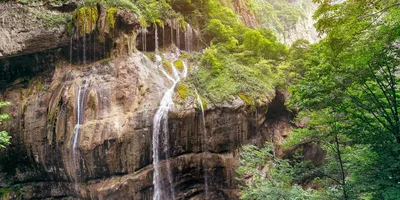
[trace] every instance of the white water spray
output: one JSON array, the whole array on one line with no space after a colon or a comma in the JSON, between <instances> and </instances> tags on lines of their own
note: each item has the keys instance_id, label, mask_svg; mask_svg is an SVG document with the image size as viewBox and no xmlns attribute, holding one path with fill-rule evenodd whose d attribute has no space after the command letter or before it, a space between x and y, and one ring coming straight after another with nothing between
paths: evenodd
<instances>
[{"instance_id":1,"label":"white water spray","mask_svg":"<svg viewBox=\"0 0 400 200\"><path fill-rule=\"evenodd\" d=\"M173 105L173 98L174 92L176 85L180 82L181 78L185 77L187 72L187 67L183 72L179 72L172 62L171 64L173 73L172 78L162 67L162 58L158 55L156 55L156 62L157 66L167 78L173 82L172 86L165 92L161 101L159 108L156 113L153 120L153 134L152 138L153 152L153 168L154 166L153 181L154 189L153 200L175 199L175 192L173 186L173 178L170 164L169 159L169 145L168 122L168 114L169 110ZM167 172L169 189L165 187L167 186L163 184L163 177L159 176L161 175L160 158L161 154L165 155L166 168ZM169 191L170 194L166 194L165 191ZM161 143L162 138L163 142Z\"/></svg>"},{"instance_id":2,"label":"white water spray","mask_svg":"<svg viewBox=\"0 0 400 200\"><path fill-rule=\"evenodd\" d=\"M175 35L173 33L174 23L175 25L174 20L171 19L170 30L171 45L171 47L174 43L173 35Z\"/></svg>"},{"instance_id":3,"label":"white water spray","mask_svg":"<svg viewBox=\"0 0 400 200\"><path fill-rule=\"evenodd\" d=\"M203 103L199 95L198 94L197 90L195 90L197 97L197 101L199 106L200 106L202 113L202 123L203 139L202 143L203 159L203 165L204 175L203 173L204 179L204 183L206 199L209 199L209 194L208 175L206 171L207 171L206 169L207 167L204 161L205 161L205 156L204 156L207 150L207 132L205 122L205 115L204 110Z\"/></svg>"},{"instance_id":4,"label":"white water spray","mask_svg":"<svg viewBox=\"0 0 400 200\"><path fill-rule=\"evenodd\" d=\"M158 33L158 31L157 24L154 24L155 28L155 52L158 53L159 49Z\"/></svg>"},{"instance_id":5,"label":"white water spray","mask_svg":"<svg viewBox=\"0 0 400 200\"><path fill-rule=\"evenodd\" d=\"M76 113L77 121L73 131L71 148L72 150L72 169L74 170L72 174L73 180L74 178L75 184L78 180L78 176L77 178L79 167L79 151L77 151L78 141L80 134L80 129L83 122L84 110L84 108L86 100L86 93L88 88L88 84L84 84L83 86L80 86L78 92L76 100Z\"/></svg>"},{"instance_id":6,"label":"white water spray","mask_svg":"<svg viewBox=\"0 0 400 200\"><path fill-rule=\"evenodd\" d=\"M175 25L176 33L176 45L180 50L180 28L179 21L176 21Z\"/></svg>"},{"instance_id":7,"label":"white water spray","mask_svg":"<svg viewBox=\"0 0 400 200\"><path fill-rule=\"evenodd\" d=\"M141 29L141 39L142 47L142 51L147 51L147 40L146 42L147 38L147 28L144 26L142 26Z\"/></svg>"},{"instance_id":8,"label":"white water spray","mask_svg":"<svg viewBox=\"0 0 400 200\"><path fill-rule=\"evenodd\" d=\"M193 32L193 30L191 26L187 23L185 35L185 50L188 52L190 52L192 48Z\"/></svg>"}]
</instances>

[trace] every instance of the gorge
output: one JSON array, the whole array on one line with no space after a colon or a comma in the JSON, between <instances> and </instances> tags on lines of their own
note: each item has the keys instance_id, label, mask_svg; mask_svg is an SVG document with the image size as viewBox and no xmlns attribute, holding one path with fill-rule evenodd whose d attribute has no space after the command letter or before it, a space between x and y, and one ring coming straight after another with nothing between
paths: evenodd
<instances>
[{"instance_id":1,"label":"gorge","mask_svg":"<svg viewBox=\"0 0 400 200\"><path fill-rule=\"evenodd\" d=\"M239 163L239 151L242 146L252 144L260 147L267 141L274 141L279 157L285 154L278 150L280 144L296 125L293 121L296 114L285 106L289 93L277 83L254 84L245 75L254 73L236 63L231 64L239 68L231 76L249 84L257 91L256 95L233 81L218 78L225 72L212 64L207 68L209 61L201 55L211 55L215 44L227 41L231 45L228 49L238 45L239 41L232 36L218 38L213 31L212 18L209 26L205 29L204 18L192 17L198 13L195 3L154 1L129 3L106 1L0 1L0 100L11 102L3 111L10 114L12 120L1 122L0 128L8 131L12 144L1 150L0 167L0 185L4 199L187 199L239 199L239 181L235 171ZM259 25L256 17L245 0L231 0L228 5L221 6L219 1L210 1L210 5L218 4L217 9L232 9L237 16L238 29L244 29L250 34ZM273 62L281 60L280 51L284 52L286 47L266 32L261 41L268 37L278 50L262 49L275 54L256 63L251 63L267 74L276 73ZM144 8L151 10L153 3L155 8L173 13L148 21ZM219 86L237 84L235 95L228 94L229 98L221 100L214 95L230 91ZM321 159L322 150L310 147L308 160ZM218 81L216 86L208 85L208 74L200 69L217 71L210 72L213 81ZM255 56L243 50L244 58ZM246 49L246 40L240 41ZM209 11L211 19L214 11ZM215 26L225 26L215 22Z\"/></svg>"}]
</instances>

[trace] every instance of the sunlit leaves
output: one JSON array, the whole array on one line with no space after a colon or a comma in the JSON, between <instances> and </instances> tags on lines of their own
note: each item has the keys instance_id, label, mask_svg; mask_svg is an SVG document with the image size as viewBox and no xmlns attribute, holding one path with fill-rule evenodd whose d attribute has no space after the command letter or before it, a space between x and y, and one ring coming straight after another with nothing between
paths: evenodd
<instances>
[{"instance_id":1,"label":"sunlit leaves","mask_svg":"<svg viewBox=\"0 0 400 200\"><path fill-rule=\"evenodd\" d=\"M11 138L6 131L0 131L0 148L5 148L6 145L10 144L10 140ZM9 115L5 113L0 113L0 123L1 125L2 121L5 121L10 119L10 115ZM9 102L1 101L0 102L0 112L2 108L9 105L10 104Z\"/></svg>"}]
</instances>

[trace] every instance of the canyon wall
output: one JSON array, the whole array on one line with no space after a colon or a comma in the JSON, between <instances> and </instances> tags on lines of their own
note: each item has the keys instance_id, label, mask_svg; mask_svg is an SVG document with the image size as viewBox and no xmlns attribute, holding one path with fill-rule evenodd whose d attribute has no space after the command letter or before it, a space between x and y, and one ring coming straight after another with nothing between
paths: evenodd
<instances>
[{"instance_id":1,"label":"canyon wall","mask_svg":"<svg viewBox=\"0 0 400 200\"><path fill-rule=\"evenodd\" d=\"M0 46L0 100L12 102L3 111L11 115L12 120L0 124L0 130L7 130L12 138L11 143L6 149L1 149L0 164L0 188L11 188L3 198L12 199L153 199L153 162L152 139L153 119L164 93L173 84L162 73L151 59L136 49L141 49L140 34L127 35L131 30L138 32L138 17L121 12L117 14L119 26L126 28L117 36L102 43L94 39L98 35L91 35L87 38L78 37L70 39L66 25L46 26L44 18L32 17L32 13L44 9L54 17L73 10L75 2L65 2L60 5L37 5L27 8L14 2L0 2L1 34ZM278 89L276 97L272 95L265 103L254 106L247 105L240 98L221 104L209 101L204 113L204 123L201 109L196 103L196 97L190 95L184 99L175 93L175 105L168 115L168 127L169 139L161 138L162 141L169 141L168 157L162 157L160 163L162 184L174 189L176 199L238 199L238 182L235 178L235 168L238 163L238 149L245 144L261 145L268 140L280 140L290 132L292 115L284 106L285 96ZM148 32L147 46L153 51L155 35L153 29ZM172 172L173 184L168 186L167 167ZM163 38L161 45L173 44L174 38ZM177 35L171 24L166 35ZM189 73L196 68L196 63L189 63ZM184 49L186 40L182 39L179 48ZM255 23L249 15L247 23Z\"/></svg>"}]
</instances>

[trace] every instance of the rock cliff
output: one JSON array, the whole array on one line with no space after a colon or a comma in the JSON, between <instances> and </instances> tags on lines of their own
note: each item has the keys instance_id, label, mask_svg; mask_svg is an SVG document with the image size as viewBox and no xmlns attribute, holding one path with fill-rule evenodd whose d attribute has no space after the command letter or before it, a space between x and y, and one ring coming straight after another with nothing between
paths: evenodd
<instances>
[{"instance_id":1,"label":"rock cliff","mask_svg":"<svg viewBox=\"0 0 400 200\"><path fill-rule=\"evenodd\" d=\"M52 27L37 25L41 19L32 17L29 11L48 8L42 5L27 7L17 3L3 2L0 5L2 24L0 43L0 99L12 102L4 111L11 114L12 120L0 125L0 128L8 131L12 138L10 146L1 150L0 165L0 186L17 188L3 197L12 199L153 199L153 164L152 137L153 119L164 93L172 84L150 58L129 45L141 48L135 37L140 38L140 34L133 35L133 44L128 43L130 36L123 34L104 43L85 41L83 46L81 37L70 39L66 25L57 25ZM162 185L169 185L167 167L173 178L172 186L176 199L238 199L238 183L235 177L235 168L238 163L238 149L245 144L253 144L260 145L268 140L277 140L287 135L291 128L290 120L294 117L284 107L285 96L278 90L276 97L272 96L263 105L249 106L239 98L228 104L215 104L209 101L204 113L204 123L201 109L196 103L196 96L191 95L183 99L176 94L174 99L180 99L168 114L168 128L169 140L161 139L169 142L168 157L162 157L160 164ZM48 11L50 15L59 16L75 7L73 1L59 5L46 5L52 7ZM136 17L119 13L119 23L131 29L125 31L138 30ZM154 30L148 34L148 41L155 39ZM189 73L196 68L196 63L190 63ZM172 43L173 38L164 40L161 45ZM169 29L168 35L176 34L177 30ZM102 51L107 47L113 47L112 52ZM181 40L181 48L185 47L185 41ZM86 50L86 58L79 57ZM163 56L168 60L169 51ZM155 44L147 41L149 47ZM105 58L112 54L112 59Z\"/></svg>"}]
</instances>

